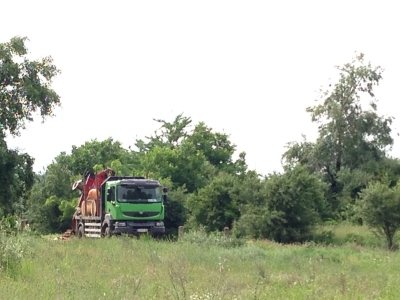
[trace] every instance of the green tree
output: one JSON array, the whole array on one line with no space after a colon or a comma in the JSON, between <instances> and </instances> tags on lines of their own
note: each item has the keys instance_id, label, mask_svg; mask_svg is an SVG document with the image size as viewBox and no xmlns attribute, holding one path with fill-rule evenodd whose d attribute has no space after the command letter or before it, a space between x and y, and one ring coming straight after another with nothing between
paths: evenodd
<instances>
[{"instance_id":1,"label":"green tree","mask_svg":"<svg viewBox=\"0 0 400 300\"><path fill-rule=\"evenodd\" d=\"M39 111L43 120L48 116L53 116L54 108L60 105L60 97L52 90L51 85L53 78L61 72L53 64L52 57L46 57L39 60L31 60L27 58L28 51L25 43L28 38L18 36L5 43L0 43L0 200L1 210L5 214L21 213L25 208L27 194L34 182L34 174L32 170L34 159L26 153L21 153L17 150L8 149L5 139L7 131L12 135L20 135L20 129L24 129L27 121L32 121L35 113Z\"/></svg>"},{"instance_id":2,"label":"green tree","mask_svg":"<svg viewBox=\"0 0 400 300\"><path fill-rule=\"evenodd\" d=\"M145 138L149 141L147 143L141 139L136 140L135 146L138 148L140 153L146 153L152 149L157 146L162 148L165 147L173 148L178 146L188 135L188 127L192 122L191 118L183 116L183 112L177 116L175 118L173 122L169 122L161 119L152 119L162 125L154 133L154 135Z\"/></svg>"},{"instance_id":3,"label":"green tree","mask_svg":"<svg viewBox=\"0 0 400 300\"><path fill-rule=\"evenodd\" d=\"M47 166L46 172L46 176L44 178L44 190L46 197L55 196L59 198L65 198L70 199L76 196L76 192L72 191L71 187L74 181L78 179L78 176L70 171L67 164L63 161L56 158L54 162Z\"/></svg>"},{"instance_id":4,"label":"green tree","mask_svg":"<svg viewBox=\"0 0 400 300\"><path fill-rule=\"evenodd\" d=\"M245 160L246 152L239 153L239 159L233 162L232 155L234 154L236 147L229 139L228 135L223 133L215 132L203 122L199 122L193 129L189 128L192 122L191 118L179 114L172 122L161 120L154 120L161 124L160 128L151 136L146 138L147 142L140 139L136 141L136 146L139 150L143 170L146 175L152 174L163 177L170 176L175 186L182 186L184 183L189 193L208 184L206 179L213 172L220 170L233 174L237 174L245 172L247 168Z\"/></svg>"},{"instance_id":5,"label":"green tree","mask_svg":"<svg viewBox=\"0 0 400 300\"><path fill-rule=\"evenodd\" d=\"M89 141L78 147L74 145L72 147L71 154L65 157L68 162L70 171L74 174L83 174L86 170L91 169L96 165L100 166L104 169L111 166L112 162L116 163L116 159L120 161L121 165L118 171L122 174L127 175L132 175L133 169L135 169L139 163L139 158L135 156L135 152L126 149L122 147L121 143L110 138L103 141L97 141L96 139ZM66 154L60 154L64 156Z\"/></svg>"},{"instance_id":6,"label":"green tree","mask_svg":"<svg viewBox=\"0 0 400 300\"><path fill-rule=\"evenodd\" d=\"M142 157L141 163L146 177L163 178L171 178L172 182L175 187L186 186L188 192L190 193L202 186L203 179L202 176L202 169L206 162L204 155L200 152L190 143L183 141L178 147L174 148L156 146L149 151L146 155Z\"/></svg>"},{"instance_id":7,"label":"green tree","mask_svg":"<svg viewBox=\"0 0 400 300\"><path fill-rule=\"evenodd\" d=\"M232 197L239 206L240 210L247 205L259 206L265 203L265 182L256 171L252 170L242 174L236 177L235 183L232 190Z\"/></svg>"},{"instance_id":8,"label":"green tree","mask_svg":"<svg viewBox=\"0 0 400 300\"><path fill-rule=\"evenodd\" d=\"M239 218L240 214L238 206L232 196L235 180L235 176L222 172L220 172L209 184L189 196L187 202L187 208L190 213L189 225L194 228L200 225L204 226L207 231L221 231L225 227L232 227L232 224Z\"/></svg>"},{"instance_id":9,"label":"green tree","mask_svg":"<svg viewBox=\"0 0 400 300\"><path fill-rule=\"evenodd\" d=\"M382 182L375 181L370 183L367 188L360 193L360 199L357 200L357 211L366 223L372 228L376 230L381 234L386 237L388 247L391 251L394 247L394 241L393 241L395 234L400 228L400 185L398 184L393 187L389 187L389 180L387 179Z\"/></svg>"},{"instance_id":10,"label":"green tree","mask_svg":"<svg viewBox=\"0 0 400 300\"><path fill-rule=\"evenodd\" d=\"M78 197L75 190L73 192L71 188L74 181L80 178L80 175L75 175L68 169L67 160L61 155L54 160L47 168L44 174L37 175L34 185L30 193L27 203L28 217L32 223L32 228L34 228L42 233L53 233L68 229L71 225L71 219L78 201Z\"/></svg>"},{"instance_id":11,"label":"green tree","mask_svg":"<svg viewBox=\"0 0 400 300\"><path fill-rule=\"evenodd\" d=\"M60 105L60 97L51 88L51 84L54 77L61 72L55 66L51 57L46 57L39 60L29 60L27 57L28 51L25 44L27 37L12 37L9 43L0 43L0 123L5 131L9 131L12 135L18 135L21 128L25 128L25 122L33 120L33 115L36 111L40 111L42 118L53 115L54 108Z\"/></svg>"},{"instance_id":12,"label":"green tree","mask_svg":"<svg viewBox=\"0 0 400 300\"><path fill-rule=\"evenodd\" d=\"M364 54L358 54L351 63L336 67L339 71L339 81L327 91L321 91L322 103L306 109L312 115L312 121L319 124L319 135L315 143L304 142L288 144L288 149L283 156L283 162L287 165L293 165L297 162L307 165L309 170L324 176L324 180L330 184L330 193L328 197L334 210L339 207L338 198L343 187L338 178L338 173L344 168L354 170L371 160L380 160L384 158L387 150L393 143L390 126L393 118L379 116L377 112L377 101L374 94L373 89L382 80L382 67L372 67L370 63L364 63Z\"/></svg>"},{"instance_id":13,"label":"green tree","mask_svg":"<svg viewBox=\"0 0 400 300\"><path fill-rule=\"evenodd\" d=\"M261 203L261 196L255 204L248 204L244 210L242 215L237 223L235 230L240 234L258 238L268 238L283 243L301 242L309 238L311 233L314 228L320 221L326 210L326 202L324 196L326 185L322 182L314 175L309 173L305 166L298 165L282 174L275 173L269 176L265 181L264 196L264 201Z\"/></svg>"},{"instance_id":14,"label":"green tree","mask_svg":"<svg viewBox=\"0 0 400 300\"><path fill-rule=\"evenodd\" d=\"M34 182L34 173L32 169L33 160L27 153L21 153L17 150L12 150L7 148L7 145L0 132L0 215L7 215L15 213L22 213L25 207L27 194Z\"/></svg>"},{"instance_id":15,"label":"green tree","mask_svg":"<svg viewBox=\"0 0 400 300\"><path fill-rule=\"evenodd\" d=\"M338 182L343 186L343 188L339 196L339 200L343 209L341 214L344 219L357 222L361 225L363 219L355 214L354 206L355 202L359 197L359 193L366 188L369 182L373 180L377 181L388 180L389 186L391 187L395 186L400 178L400 161L394 158L386 157L378 161L374 160L370 160L356 169L352 170L346 167L342 168L337 177Z\"/></svg>"},{"instance_id":16,"label":"green tree","mask_svg":"<svg viewBox=\"0 0 400 300\"><path fill-rule=\"evenodd\" d=\"M223 170L227 170L230 166L234 164L232 161L232 156L235 150L235 145L231 143L227 134L220 133L212 131L212 128L206 126L204 122L199 122L195 127L192 133L187 137L187 141L188 141L194 145L198 151L202 152L207 160L213 165Z\"/></svg>"},{"instance_id":17,"label":"green tree","mask_svg":"<svg viewBox=\"0 0 400 300\"><path fill-rule=\"evenodd\" d=\"M168 196L168 200L165 204L165 214L164 223L166 228L167 234L176 234L178 227L185 224L188 216L188 212L185 206L186 201L188 194L185 186L174 187L169 177L165 179L159 179L160 183L164 186L169 187Z\"/></svg>"}]
</instances>

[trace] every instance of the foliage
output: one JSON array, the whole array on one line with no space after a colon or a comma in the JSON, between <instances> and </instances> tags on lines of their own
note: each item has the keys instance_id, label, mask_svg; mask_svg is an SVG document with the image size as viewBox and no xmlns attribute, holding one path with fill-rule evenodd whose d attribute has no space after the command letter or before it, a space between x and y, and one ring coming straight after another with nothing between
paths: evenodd
<instances>
[{"instance_id":1,"label":"foliage","mask_svg":"<svg viewBox=\"0 0 400 300\"><path fill-rule=\"evenodd\" d=\"M237 204L233 199L231 195L235 181L235 179L232 175L221 172L206 186L198 190L198 192L190 195L187 201L187 207L191 214L191 220L189 221L192 227L196 227L200 225L204 226L207 232L219 230L223 230L224 227L231 227L234 221L238 220L240 213Z\"/></svg>"},{"instance_id":2,"label":"foliage","mask_svg":"<svg viewBox=\"0 0 400 300\"><path fill-rule=\"evenodd\" d=\"M53 64L52 57L46 57L39 60L31 60L27 59L28 50L25 44L28 38L16 36L6 43L0 43L0 159L0 215L7 215L16 213L21 214L25 211L26 200L28 193L34 182L34 174L32 168L34 159L26 153L21 153L15 149L8 149L5 139L7 131L12 135L19 135L21 130L25 128L26 121L33 121L33 116L38 110L43 119L48 116L52 116L55 108L60 105L60 98L51 88L52 79L61 72Z\"/></svg>"},{"instance_id":3,"label":"foliage","mask_svg":"<svg viewBox=\"0 0 400 300\"><path fill-rule=\"evenodd\" d=\"M363 190L360 194L360 198L357 202L358 213L360 214L365 222L372 228L376 230L386 237L388 248L392 250L394 246L394 239L395 233L400 229L400 186L399 184L394 187L389 187L388 180L381 182L371 182L366 189Z\"/></svg>"},{"instance_id":4,"label":"foliage","mask_svg":"<svg viewBox=\"0 0 400 300\"><path fill-rule=\"evenodd\" d=\"M313 229L321 220L326 211L326 204L324 196L325 184L319 180L316 176L308 173L307 169L304 166L298 165L292 169L287 171L283 174L273 174L269 176L265 183L265 196L263 205L249 205L236 225L236 232L257 238L268 238L282 243L301 242L309 239Z\"/></svg>"},{"instance_id":5,"label":"foliage","mask_svg":"<svg viewBox=\"0 0 400 300\"><path fill-rule=\"evenodd\" d=\"M174 186L177 187L185 185L187 189L190 193L200 186L202 181L201 170L206 161L204 155L200 152L198 152L192 144L184 142L176 148L172 149L168 147L162 147L156 146L149 151L142 159L141 164L147 177L158 178L165 178L170 177Z\"/></svg>"},{"instance_id":6,"label":"foliage","mask_svg":"<svg viewBox=\"0 0 400 300\"><path fill-rule=\"evenodd\" d=\"M9 233L14 233L17 229L16 222L17 224L17 219L15 216L9 215L5 217L2 217L0 220L0 232L2 233L11 234Z\"/></svg>"},{"instance_id":7,"label":"foliage","mask_svg":"<svg viewBox=\"0 0 400 300\"><path fill-rule=\"evenodd\" d=\"M160 127L151 135L135 141L136 149L124 149L121 143L110 138L100 141L96 139L71 147L69 154L65 151L61 152L46 169L43 174L34 174L32 170L34 159L16 149L8 149L5 140L6 131L16 136L38 110L43 117L52 115L56 106L60 105L60 98L51 88L52 79L59 74L50 57L37 61L28 61L24 38L15 37L8 43L0 44L0 123L0 216L16 214L28 217L34 229L44 233L60 232L68 228L78 200L77 192L71 190L71 185L87 171L100 171L107 167L114 169L119 176L140 176L156 179L169 188L169 200L166 204L165 224L169 233L175 233L180 224L193 229L204 228L204 233L193 233L192 239L200 241L207 236L208 241L221 239L217 233L229 226L235 235L271 239L281 243L312 241L328 244L334 239L330 231L315 230L317 225L329 218L337 220L344 219L360 225L364 222L385 233L390 249L400 221L397 217L397 183L400 179L400 161L386 154L393 143L391 126L393 118L378 115L374 89L381 82L383 69L364 62L364 54L359 54L349 63L337 67L339 79L325 91L321 89L319 103L306 109L314 123L318 124L318 139L309 142L304 135L302 141L288 143L282 158L284 172L271 174L263 178L255 171L247 169L246 152L241 151L235 161L236 146L225 132L216 132L202 121L194 125L191 118L179 113L173 120L154 119ZM357 235L350 235L343 240L365 242Z\"/></svg>"},{"instance_id":8,"label":"foliage","mask_svg":"<svg viewBox=\"0 0 400 300\"><path fill-rule=\"evenodd\" d=\"M65 153L61 153L57 160L64 160L72 173L73 174L82 174L87 170L92 168L96 165L99 165L103 169L110 167L112 163L117 164L117 159L121 164L119 171L122 174L132 176L131 172L135 169L134 166L139 161L134 157L133 153L129 153L127 149L124 149L119 141L114 141L111 137L103 141L97 141L97 139L89 141L78 147L74 145L72 146L71 155L66 155Z\"/></svg>"},{"instance_id":9,"label":"foliage","mask_svg":"<svg viewBox=\"0 0 400 300\"><path fill-rule=\"evenodd\" d=\"M21 268L22 262L28 252L27 246L29 239L28 234L22 234L18 225L18 219L14 216L8 215L7 217L3 217L0 221L0 277L2 272L3 273L9 276L14 277L17 275Z\"/></svg>"},{"instance_id":10,"label":"foliage","mask_svg":"<svg viewBox=\"0 0 400 300\"><path fill-rule=\"evenodd\" d=\"M338 179L339 173L344 167L352 171L369 162L382 160L386 156L386 151L393 143L391 132L392 117L379 116L377 112L377 101L374 94L373 88L379 84L383 71L381 67L374 67L369 63L364 63L364 54L358 54L351 63L336 67L340 73L338 82L325 91L321 91L322 103L306 109L312 115L312 121L319 124L319 135L315 143L304 140L302 143L289 143L286 151L283 155L283 163L289 166L294 165L298 162L307 166L310 171L323 176L325 182L329 183L330 190L327 196L334 212L340 209L340 203L339 199L344 185Z\"/></svg>"},{"instance_id":11,"label":"foliage","mask_svg":"<svg viewBox=\"0 0 400 300\"><path fill-rule=\"evenodd\" d=\"M53 64L53 59L49 56L38 60L32 61L27 58L28 50L25 44L28 38L16 36L6 43L0 43L0 105L2 108L0 115L0 124L4 130L9 132L14 135L18 135L21 128L25 129L25 122L33 120L32 114L39 110L42 117L51 116L55 107L60 105L60 97L51 88L51 84L54 77L61 72Z\"/></svg>"},{"instance_id":12,"label":"foliage","mask_svg":"<svg viewBox=\"0 0 400 300\"><path fill-rule=\"evenodd\" d=\"M222 170L228 171L232 166L232 156L235 150L236 146L230 142L228 134L221 133L215 132L217 133L212 132L212 128L206 126L204 122L200 122L200 123L196 125L192 133L188 136L187 140L196 147L197 150L204 154L207 161L211 164Z\"/></svg>"},{"instance_id":13,"label":"foliage","mask_svg":"<svg viewBox=\"0 0 400 300\"><path fill-rule=\"evenodd\" d=\"M34 183L34 174L32 168L33 162L33 158L25 153L21 153L17 150L8 149L7 145L0 133L0 217L3 215L8 215L17 212L21 213L22 209L17 207L17 205L24 206L27 193Z\"/></svg>"},{"instance_id":14,"label":"foliage","mask_svg":"<svg viewBox=\"0 0 400 300\"><path fill-rule=\"evenodd\" d=\"M77 203L77 193L71 189L74 178L66 166L62 163L53 162L47 169L45 174L36 176L35 184L30 192L29 200L27 203L27 215L32 224L32 228L46 234L63 231L71 227L71 219Z\"/></svg>"},{"instance_id":15,"label":"foliage","mask_svg":"<svg viewBox=\"0 0 400 300\"><path fill-rule=\"evenodd\" d=\"M161 119L152 119L162 125L154 133L154 135L145 138L149 141L147 143L141 139L136 140L135 146L137 147L140 153L146 153L155 147L165 148L163 147L173 148L177 147L187 136L188 127L192 122L191 118L183 116L183 113L177 115L172 123Z\"/></svg>"},{"instance_id":16,"label":"foliage","mask_svg":"<svg viewBox=\"0 0 400 300\"><path fill-rule=\"evenodd\" d=\"M165 179L161 179L160 182L163 186L171 187L168 192L168 202L164 203L165 207L165 216L164 223L166 228L167 234L174 234L176 235L178 227L185 224L187 219L188 212L185 206L187 197L187 190L185 186L182 186L175 188L169 178Z\"/></svg>"},{"instance_id":17,"label":"foliage","mask_svg":"<svg viewBox=\"0 0 400 300\"><path fill-rule=\"evenodd\" d=\"M9 275L13 275L20 270L23 255L25 249L18 236L12 235L6 235L4 232L0 231L0 271L5 273Z\"/></svg>"},{"instance_id":18,"label":"foliage","mask_svg":"<svg viewBox=\"0 0 400 300\"><path fill-rule=\"evenodd\" d=\"M392 117L381 117L376 113L377 109L377 101L373 91L373 87L378 84L382 77L382 67L372 67L370 63L364 64L364 54L358 54L352 62L336 68L340 71L340 77L339 82L335 84L332 91L327 91L322 93L323 103L316 106L307 108L307 110L312 116L312 121L319 123L319 141L325 145L326 157L330 159L331 165L325 165L326 171L329 169L339 172L342 166L346 166L352 169L356 168L367 161L383 157L385 153L385 149L393 143L393 139L390 135L391 131L390 125L392 122ZM366 94L370 97L369 102L369 109L365 110L362 106L362 102L367 100L363 98Z\"/></svg>"}]
</instances>

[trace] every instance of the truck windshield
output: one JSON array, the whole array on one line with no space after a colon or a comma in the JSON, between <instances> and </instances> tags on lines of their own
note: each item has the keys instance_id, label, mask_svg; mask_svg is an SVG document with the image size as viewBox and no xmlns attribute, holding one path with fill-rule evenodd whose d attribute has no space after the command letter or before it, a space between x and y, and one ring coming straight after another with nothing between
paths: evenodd
<instances>
[{"instance_id":1,"label":"truck windshield","mask_svg":"<svg viewBox=\"0 0 400 300\"><path fill-rule=\"evenodd\" d=\"M141 203L147 203L162 202L162 196L161 187L153 187L149 186L145 187L125 186L119 186L117 189L117 194L118 202Z\"/></svg>"}]
</instances>

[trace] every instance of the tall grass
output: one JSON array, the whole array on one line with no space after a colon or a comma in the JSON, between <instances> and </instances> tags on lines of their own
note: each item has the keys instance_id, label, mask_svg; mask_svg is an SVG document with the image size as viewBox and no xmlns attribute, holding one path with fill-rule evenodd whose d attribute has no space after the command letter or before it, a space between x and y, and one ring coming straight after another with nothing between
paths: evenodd
<instances>
[{"instance_id":1,"label":"tall grass","mask_svg":"<svg viewBox=\"0 0 400 300\"><path fill-rule=\"evenodd\" d=\"M361 246L354 242L344 243L340 246L319 246L313 243L302 245L281 245L268 241L249 241L242 245L236 241L227 242L223 236L213 237L208 241L200 233L194 233L177 242L159 241L122 237L107 239L72 239L64 241L34 236L19 236L9 237L23 249L19 262L12 272L0 272L0 299L193 299L397 299L400 291L399 252L389 252L385 248Z\"/></svg>"}]
</instances>

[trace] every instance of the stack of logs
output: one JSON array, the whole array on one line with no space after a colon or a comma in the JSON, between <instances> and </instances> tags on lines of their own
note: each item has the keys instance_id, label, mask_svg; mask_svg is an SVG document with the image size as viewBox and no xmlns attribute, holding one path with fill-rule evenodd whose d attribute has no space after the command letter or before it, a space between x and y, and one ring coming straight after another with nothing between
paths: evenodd
<instances>
[{"instance_id":1,"label":"stack of logs","mask_svg":"<svg viewBox=\"0 0 400 300\"><path fill-rule=\"evenodd\" d=\"M82 202L81 207L82 216L95 216L97 215L98 203L97 190L95 189L91 189L88 194L87 199Z\"/></svg>"}]
</instances>

